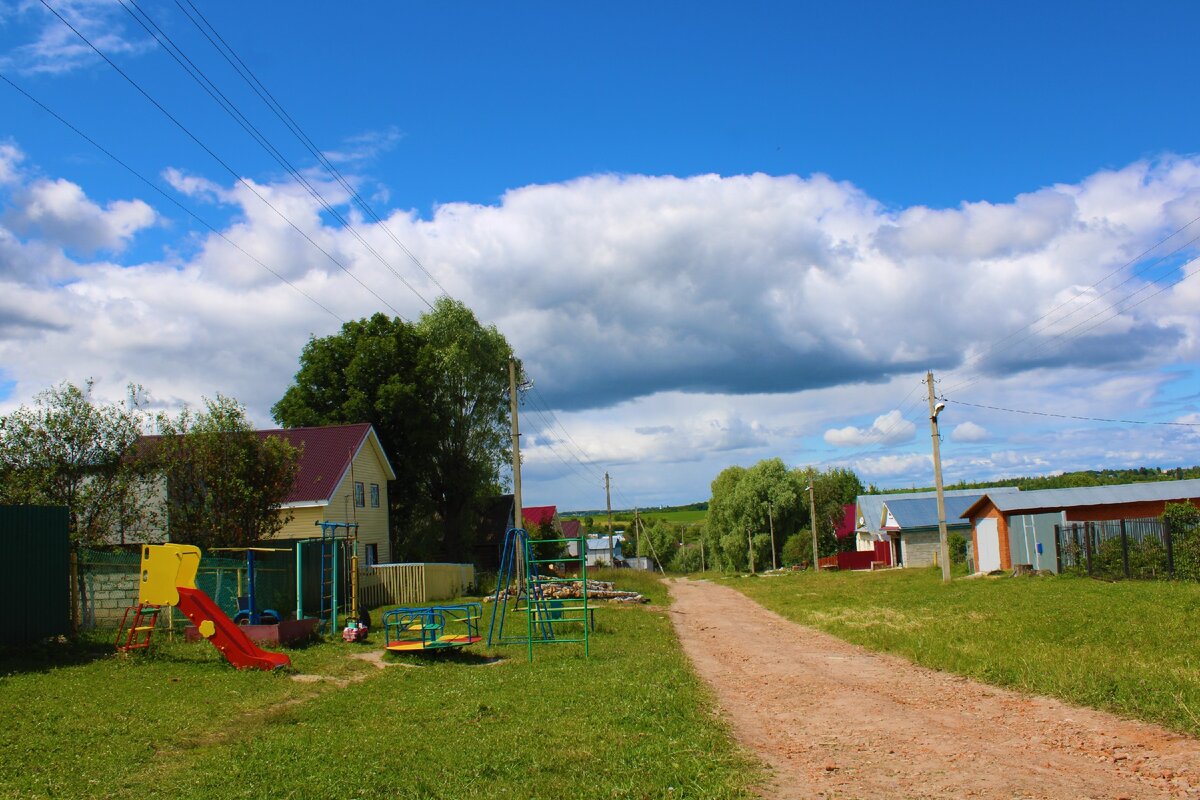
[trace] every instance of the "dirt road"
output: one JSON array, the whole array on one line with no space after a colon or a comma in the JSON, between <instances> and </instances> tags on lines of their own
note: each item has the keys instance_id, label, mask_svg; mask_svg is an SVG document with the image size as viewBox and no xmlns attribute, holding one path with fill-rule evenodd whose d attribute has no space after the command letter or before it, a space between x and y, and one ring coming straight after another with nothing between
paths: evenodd
<instances>
[{"instance_id":1,"label":"dirt road","mask_svg":"<svg viewBox=\"0 0 1200 800\"><path fill-rule=\"evenodd\" d=\"M1027 696L917 666L899 658L874 653L781 618L729 588L712 583L674 580L669 588L675 601L669 612L686 653L715 692L740 741L774 769L774 779L762 792L769 798L1079 798L1200 798L1200 742L1162 729L1041 697Z\"/></svg>"}]
</instances>

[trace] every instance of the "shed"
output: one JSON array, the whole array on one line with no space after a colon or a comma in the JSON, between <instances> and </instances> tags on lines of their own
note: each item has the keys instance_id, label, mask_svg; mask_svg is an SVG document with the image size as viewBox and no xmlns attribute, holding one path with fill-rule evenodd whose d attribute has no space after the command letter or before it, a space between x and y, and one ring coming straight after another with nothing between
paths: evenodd
<instances>
[{"instance_id":1,"label":"shed","mask_svg":"<svg viewBox=\"0 0 1200 800\"><path fill-rule=\"evenodd\" d=\"M1200 478L1180 481L1161 481L1102 486L1038 490L1003 495L987 492L960 515L971 523L976 571L1009 570L1017 563L1029 564L1038 569L1056 570L1053 557L1046 557L1054 548L1054 526L1071 522L1095 522L1140 519L1161 516L1168 502L1189 502L1200 507Z\"/></svg>"}]
</instances>

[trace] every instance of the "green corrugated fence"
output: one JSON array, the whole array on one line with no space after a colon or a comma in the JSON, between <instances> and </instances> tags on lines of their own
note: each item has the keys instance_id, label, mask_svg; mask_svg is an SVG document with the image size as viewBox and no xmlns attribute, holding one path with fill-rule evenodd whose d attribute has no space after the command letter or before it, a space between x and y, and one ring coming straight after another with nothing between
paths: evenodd
<instances>
[{"instance_id":1,"label":"green corrugated fence","mask_svg":"<svg viewBox=\"0 0 1200 800\"><path fill-rule=\"evenodd\" d=\"M6 554L0 561L0 645L23 644L68 633L70 629L68 515L66 507L34 506L0 506L0 551Z\"/></svg>"}]
</instances>

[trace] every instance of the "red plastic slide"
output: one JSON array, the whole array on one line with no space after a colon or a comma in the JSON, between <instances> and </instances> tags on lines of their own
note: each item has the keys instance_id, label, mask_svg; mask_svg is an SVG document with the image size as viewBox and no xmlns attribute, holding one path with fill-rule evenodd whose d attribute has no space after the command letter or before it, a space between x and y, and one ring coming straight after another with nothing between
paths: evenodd
<instances>
[{"instance_id":1,"label":"red plastic slide","mask_svg":"<svg viewBox=\"0 0 1200 800\"><path fill-rule=\"evenodd\" d=\"M179 597L178 607L205 636L208 625L203 624L211 621L211 631L206 637L223 655L237 669L250 668L269 670L291 665L290 659L286 654L267 651L256 646L237 625L201 590L177 586Z\"/></svg>"}]
</instances>

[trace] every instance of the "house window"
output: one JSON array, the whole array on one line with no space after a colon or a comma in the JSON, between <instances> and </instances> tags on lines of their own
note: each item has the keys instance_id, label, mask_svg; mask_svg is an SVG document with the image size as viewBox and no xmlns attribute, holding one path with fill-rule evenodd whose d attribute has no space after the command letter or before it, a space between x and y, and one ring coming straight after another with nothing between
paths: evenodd
<instances>
[{"instance_id":1,"label":"house window","mask_svg":"<svg viewBox=\"0 0 1200 800\"><path fill-rule=\"evenodd\" d=\"M372 567L378 563L378 544L374 543L369 543L365 545L365 567Z\"/></svg>"},{"instance_id":2,"label":"house window","mask_svg":"<svg viewBox=\"0 0 1200 800\"><path fill-rule=\"evenodd\" d=\"M378 508L380 505L380 489L378 484L371 483L370 488L370 499L372 508Z\"/></svg>"},{"instance_id":3,"label":"house window","mask_svg":"<svg viewBox=\"0 0 1200 800\"><path fill-rule=\"evenodd\" d=\"M365 494L363 482L355 482L354 487L354 501L355 507L360 508L365 507Z\"/></svg>"}]
</instances>

